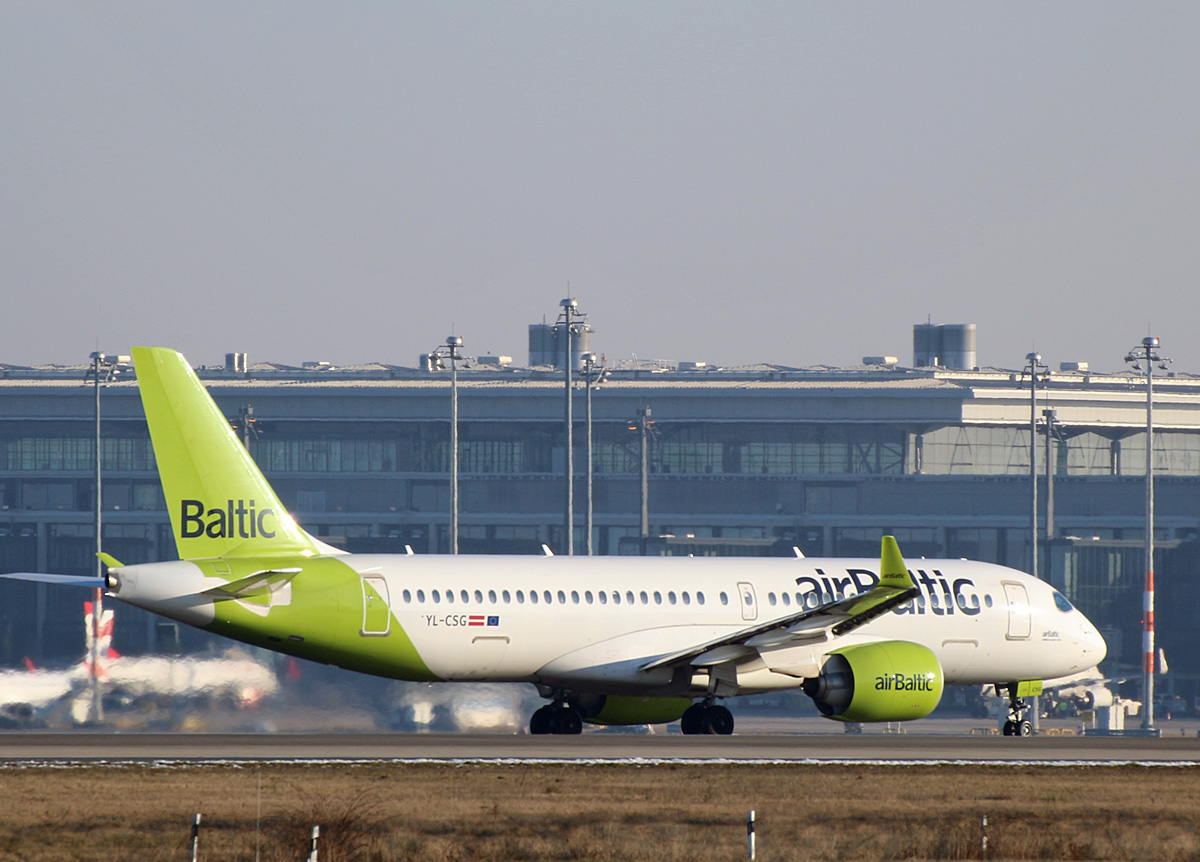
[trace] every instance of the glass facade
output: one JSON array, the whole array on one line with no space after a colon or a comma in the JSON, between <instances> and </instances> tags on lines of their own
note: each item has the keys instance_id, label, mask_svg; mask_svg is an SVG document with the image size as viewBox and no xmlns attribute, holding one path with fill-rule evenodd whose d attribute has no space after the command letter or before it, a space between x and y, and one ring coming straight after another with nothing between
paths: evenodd
<instances>
[{"instance_id":1,"label":"glass facade","mask_svg":"<svg viewBox=\"0 0 1200 862\"><path fill-rule=\"evenodd\" d=\"M915 463L917 448L921 451L920 472L933 475L1027 475L1030 467L1030 431L1026 428L974 426L954 426L931 431L909 440L910 462ZM1051 454L1056 475L1087 476L1145 476L1145 432L1124 432L1114 429L1104 434L1092 431L1068 432L1052 442ZM1154 442L1156 476L1200 476L1200 432L1180 431L1155 431ZM1038 442L1039 469L1044 471L1045 437L1039 433Z\"/></svg>"}]
</instances>

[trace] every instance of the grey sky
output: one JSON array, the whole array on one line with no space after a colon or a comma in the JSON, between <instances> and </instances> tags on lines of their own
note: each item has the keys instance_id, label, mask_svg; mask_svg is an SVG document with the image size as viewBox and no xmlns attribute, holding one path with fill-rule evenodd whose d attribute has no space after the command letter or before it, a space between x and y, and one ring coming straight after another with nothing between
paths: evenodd
<instances>
[{"instance_id":1,"label":"grey sky","mask_svg":"<svg viewBox=\"0 0 1200 862\"><path fill-rule=\"evenodd\" d=\"M1188 3L308 3L73 3L13 0L0 5L0 282L5 308L1 363L69 362L143 343L177 346L198 364L243 349L255 360L412 363L454 329L470 352L502 352L526 361L526 325L554 315L569 286L596 329L593 348L608 355L707 360L716 363L850 364L876 352L910 361L913 322L977 322L981 363L1014 367L1034 345L1052 363L1082 359L1109 371L1152 327L1180 371L1200 371L1196 324L1200 210L1200 4Z\"/></svg>"}]
</instances>

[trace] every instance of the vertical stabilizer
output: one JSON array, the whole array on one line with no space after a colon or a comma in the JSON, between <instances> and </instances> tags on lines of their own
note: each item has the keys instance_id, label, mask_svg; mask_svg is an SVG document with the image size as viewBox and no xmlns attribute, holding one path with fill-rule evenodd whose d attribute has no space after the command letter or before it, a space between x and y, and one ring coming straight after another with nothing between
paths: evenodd
<instances>
[{"instance_id":1,"label":"vertical stabilizer","mask_svg":"<svg viewBox=\"0 0 1200 862\"><path fill-rule=\"evenodd\" d=\"M169 349L139 347L132 349L139 387L179 554L184 559L328 553L337 551L311 537L293 521L181 353Z\"/></svg>"}]
</instances>

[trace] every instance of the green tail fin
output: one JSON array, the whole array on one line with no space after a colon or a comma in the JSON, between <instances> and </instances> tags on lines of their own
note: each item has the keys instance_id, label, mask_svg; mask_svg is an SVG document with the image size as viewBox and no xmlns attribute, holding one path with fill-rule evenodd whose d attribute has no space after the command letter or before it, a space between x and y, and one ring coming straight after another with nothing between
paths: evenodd
<instances>
[{"instance_id":1,"label":"green tail fin","mask_svg":"<svg viewBox=\"0 0 1200 862\"><path fill-rule=\"evenodd\" d=\"M189 559L275 555L313 555L336 551L308 535L291 518L183 356L171 349L138 347L132 350L139 387L180 558Z\"/></svg>"}]
</instances>

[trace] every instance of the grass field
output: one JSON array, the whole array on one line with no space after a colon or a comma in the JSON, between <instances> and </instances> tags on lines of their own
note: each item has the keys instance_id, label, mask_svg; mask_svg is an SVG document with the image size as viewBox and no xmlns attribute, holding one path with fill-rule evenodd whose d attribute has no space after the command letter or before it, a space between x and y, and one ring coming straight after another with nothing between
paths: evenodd
<instances>
[{"instance_id":1,"label":"grass field","mask_svg":"<svg viewBox=\"0 0 1200 862\"><path fill-rule=\"evenodd\" d=\"M1133 767L820 766L666 765L650 766L388 765L29 768L0 768L0 859L36 862L188 859L191 816L202 812L201 860L297 860L305 858L312 824L322 826L321 860L415 860L429 862L480 860L745 860L746 812L757 809L759 860L917 860L981 858L980 816L988 815L989 859L1200 860L1200 773L1194 769Z\"/></svg>"}]
</instances>

